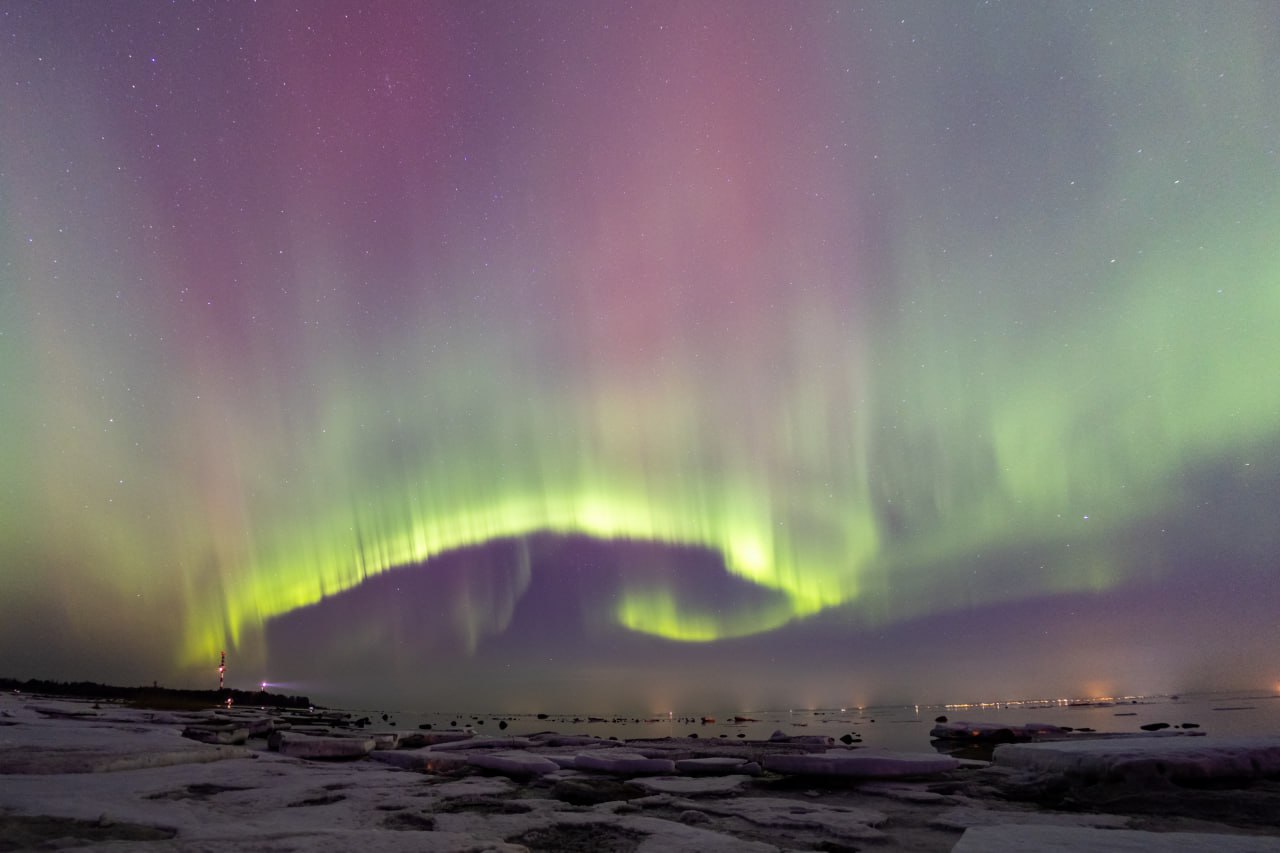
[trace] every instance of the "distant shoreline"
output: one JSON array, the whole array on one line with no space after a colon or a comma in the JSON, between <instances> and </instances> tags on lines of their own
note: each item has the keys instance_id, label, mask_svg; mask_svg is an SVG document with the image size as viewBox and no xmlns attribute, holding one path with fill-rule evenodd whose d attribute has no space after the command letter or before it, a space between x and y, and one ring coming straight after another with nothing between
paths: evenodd
<instances>
[{"instance_id":1,"label":"distant shoreline","mask_svg":"<svg viewBox=\"0 0 1280 853\"><path fill-rule=\"evenodd\" d=\"M131 687L102 684L88 681L68 682L38 679L21 680L0 677L0 691L17 692L86 699L123 701L138 707L169 710L212 707L225 704L229 698L234 705L259 706L298 709L314 707L308 697L279 694L263 690L251 691L229 688L218 690L203 690L161 687L157 684Z\"/></svg>"}]
</instances>

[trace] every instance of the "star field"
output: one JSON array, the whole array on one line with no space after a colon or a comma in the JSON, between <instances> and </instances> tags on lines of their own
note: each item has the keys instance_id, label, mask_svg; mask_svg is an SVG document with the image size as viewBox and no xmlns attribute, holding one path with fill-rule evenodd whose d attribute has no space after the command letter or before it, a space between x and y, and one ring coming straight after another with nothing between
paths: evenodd
<instances>
[{"instance_id":1,"label":"star field","mask_svg":"<svg viewBox=\"0 0 1280 853\"><path fill-rule=\"evenodd\" d=\"M482 674L492 661L544 648L595 648L569 669L664 678L664 662L688 661L690 684L750 648L798 686L813 648L878 648L853 669L815 660L813 679L857 681L867 697L907 692L893 673L927 674L928 652L905 639L947 624L955 649L989 641L993 623L1075 637L1080 654L1062 654L1056 684L1011 648L1008 669L1064 690L1088 678L1171 690L1203 678L1226 648L1243 661L1231 679L1268 683L1277 629L1253 607L1274 566L1280 427L1280 209L1278 20L1270 4L851 4L654 3L4 4L0 16L0 578L0 666L16 674L192 678L226 648L249 679L308 668L307 650L344 637L342 679L389 655L398 666L462 655ZM1166 619L1214 600L1182 636ZM1138 638L1164 631L1170 652L1152 656Z\"/></svg>"}]
</instances>

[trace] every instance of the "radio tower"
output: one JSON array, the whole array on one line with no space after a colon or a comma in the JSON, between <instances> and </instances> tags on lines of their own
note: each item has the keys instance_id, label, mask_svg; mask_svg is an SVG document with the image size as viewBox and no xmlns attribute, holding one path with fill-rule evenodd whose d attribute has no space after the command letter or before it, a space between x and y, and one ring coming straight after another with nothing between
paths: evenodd
<instances>
[{"instance_id":1,"label":"radio tower","mask_svg":"<svg viewBox=\"0 0 1280 853\"><path fill-rule=\"evenodd\" d=\"M221 662L218 670L219 674L219 691L224 690L226 665L226 655L225 651L221 651Z\"/></svg>"}]
</instances>

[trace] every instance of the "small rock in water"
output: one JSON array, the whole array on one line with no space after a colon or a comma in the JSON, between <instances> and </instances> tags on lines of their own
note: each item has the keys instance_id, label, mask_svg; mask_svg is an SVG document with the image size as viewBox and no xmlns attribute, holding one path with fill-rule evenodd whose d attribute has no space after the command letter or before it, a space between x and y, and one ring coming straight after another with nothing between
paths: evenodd
<instances>
[{"instance_id":1,"label":"small rock in water","mask_svg":"<svg viewBox=\"0 0 1280 853\"><path fill-rule=\"evenodd\" d=\"M1183 729L1192 729L1199 728L1201 724L1195 723L1184 723L1179 726Z\"/></svg>"},{"instance_id":2,"label":"small rock in water","mask_svg":"<svg viewBox=\"0 0 1280 853\"><path fill-rule=\"evenodd\" d=\"M508 723L504 720L499 722L499 728L502 730L506 730L504 729L508 728Z\"/></svg>"},{"instance_id":3,"label":"small rock in water","mask_svg":"<svg viewBox=\"0 0 1280 853\"><path fill-rule=\"evenodd\" d=\"M1141 725L1140 728L1145 731L1157 731L1171 727L1168 723L1160 722L1158 723L1150 723Z\"/></svg>"},{"instance_id":4,"label":"small rock in water","mask_svg":"<svg viewBox=\"0 0 1280 853\"><path fill-rule=\"evenodd\" d=\"M944 723L948 722L948 717L945 715L941 715L935 718L935 723Z\"/></svg>"},{"instance_id":5,"label":"small rock in water","mask_svg":"<svg viewBox=\"0 0 1280 853\"><path fill-rule=\"evenodd\" d=\"M431 730L433 725L429 723L419 724L418 728L424 730Z\"/></svg>"},{"instance_id":6,"label":"small rock in water","mask_svg":"<svg viewBox=\"0 0 1280 853\"><path fill-rule=\"evenodd\" d=\"M839 738L839 740L847 745L853 744L854 740L853 735L846 733Z\"/></svg>"}]
</instances>

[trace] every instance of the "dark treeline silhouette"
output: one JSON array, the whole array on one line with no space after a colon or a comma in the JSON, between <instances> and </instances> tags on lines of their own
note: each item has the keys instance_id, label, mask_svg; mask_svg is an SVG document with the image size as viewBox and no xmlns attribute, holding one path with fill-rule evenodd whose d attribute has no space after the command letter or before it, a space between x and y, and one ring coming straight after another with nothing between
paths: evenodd
<instances>
[{"instance_id":1,"label":"dark treeline silhouette","mask_svg":"<svg viewBox=\"0 0 1280 853\"><path fill-rule=\"evenodd\" d=\"M304 696L289 696L263 691L250 691L234 689L210 690L174 689L156 686L124 687L85 681L66 682L32 679L25 681L0 677L0 690L89 699L118 700L141 706L161 708L223 705L229 697L235 706L266 706L295 709L312 707L309 698Z\"/></svg>"}]
</instances>

